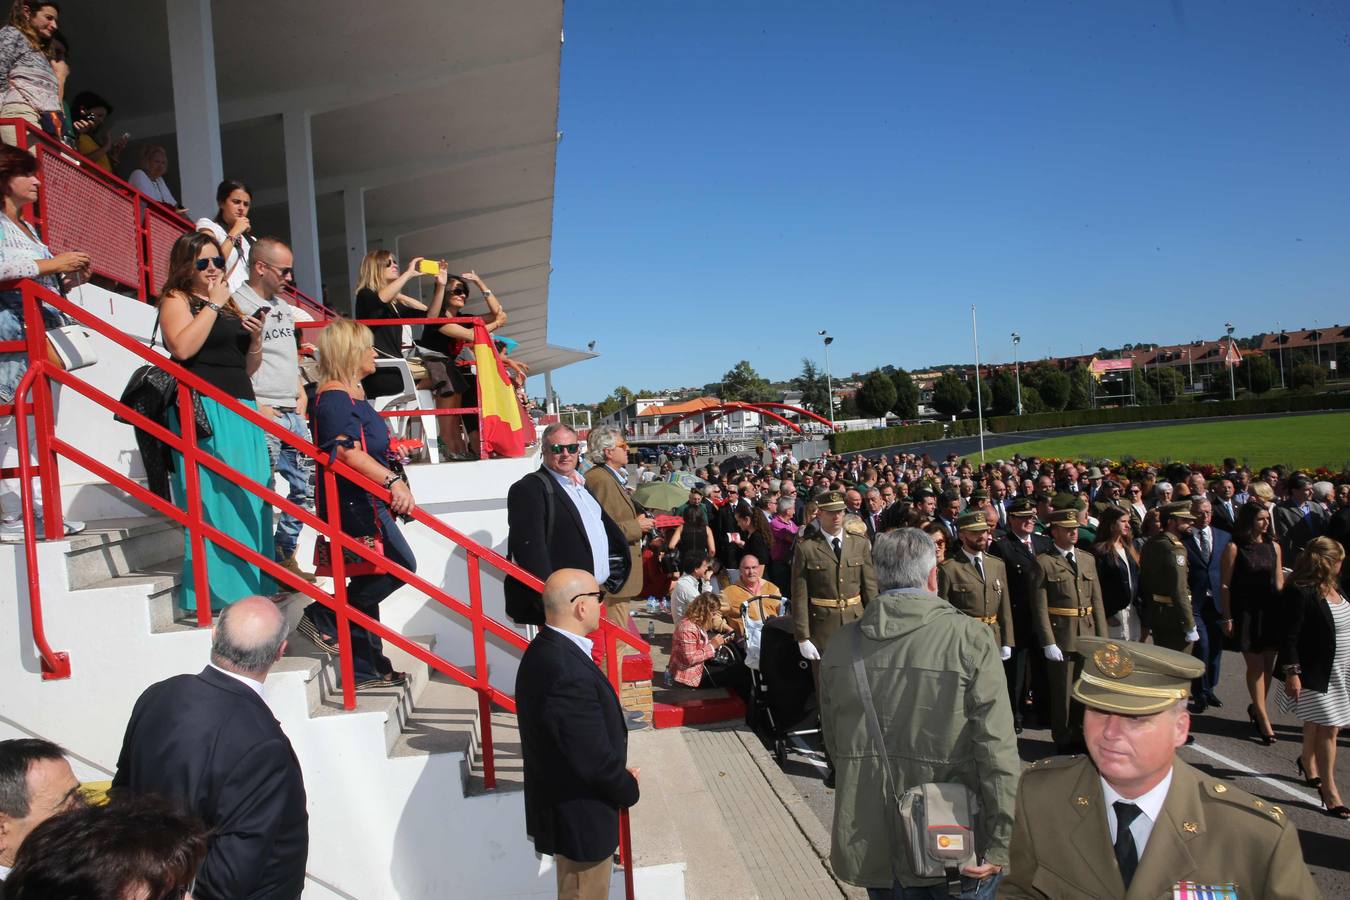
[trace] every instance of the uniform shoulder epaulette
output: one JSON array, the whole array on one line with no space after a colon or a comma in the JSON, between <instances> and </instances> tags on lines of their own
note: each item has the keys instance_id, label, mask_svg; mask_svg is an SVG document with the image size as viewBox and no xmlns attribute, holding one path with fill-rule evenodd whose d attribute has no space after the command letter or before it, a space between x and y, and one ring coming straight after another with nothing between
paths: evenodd
<instances>
[{"instance_id":1,"label":"uniform shoulder epaulette","mask_svg":"<svg viewBox=\"0 0 1350 900\"><path fill-rule=\"evenodd\" d=\"M1287 815L1281 807L1248 793L1221 780L1209 778L1201 778L1202 792L1209 798L1247 811L1259 818L1282 827L1287 821Z\"/></svg>"},{"instance_id":2,"label":"uniform shoulder epaulette","mask_svg":"<svg viewBox=\"0 0 1350 900\"><path fill-rule=\"evenodd\" d=\"M1085 757L1079 754L1061 755L1047 757L1033 761L1024 768L1023 774L1034 772L1046 772L1066 768L1080 763Z\"/></svg>"}]
</instances>

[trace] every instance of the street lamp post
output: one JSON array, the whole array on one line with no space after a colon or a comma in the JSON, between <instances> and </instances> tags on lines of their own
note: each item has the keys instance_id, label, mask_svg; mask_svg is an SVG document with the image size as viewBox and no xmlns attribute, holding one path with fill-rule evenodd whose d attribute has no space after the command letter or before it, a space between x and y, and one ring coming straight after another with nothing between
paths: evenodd
<instances>
[{"instance_id":1,"label":"street lamp post","mask_svg":"<svg viewBox=\"0 0 1350 900\"><path fill-rule=\"evenodd\" d=\"M1225 359L1228 367L1230 378L1230 400L1235 400L1235 378L1232 364L1229 360ZM1229 352L1231 352L1234 346L1232 335L1234 331L1234 325L1231 323L1225 323L1225 327L1229 341Z\"/></svg>"},{"instance_id":2,"label":"street lamp post","mask_svg":"<svg viewBox=\"0 0 1350 900\"><path fill-rule=\"evenodd\" d=\"M1186 391L1188 394L1192 389L1194 384L1192 358L1193 360L1192 347L1187 347L1184 351L1186 355L1188 364L1188 381Z\"/></svg>"},{"instance_id":3,"label":"street lamp post","mask_svg":"<svg viewBox=\"0 0 1350 900\"><path fill-rule=\"evenodd\" d=\"M835 422L832 387L832 379L830 368L828 350L829 345L833 342L833 337L827 334L826 330L822 330L817 333L823 338L826 371L827 375L827 404L831 426L831 431L835 430Z\"/></svg>"},{"instance_id":4,"label":"street lamp post","mask_svg":"<svg viewBox=\"0 0 1350 900\"><path fill-rule=\"evenodd\" d=\"M1021 338L1020 334L1016 332L1012 332L1011 337L1013 345L1015 369L1016 393L1017 400L1016 409L1019 416L1023 414L1022 397L1020 387L1020 368L1018 360L1018 348Z\"/></svg>"},{"instance_id":5,"label":"street lamp post","mask_svg":"<svg viewBox=\"0 0 1350 900\"><path fill-rule=\"evenodd\" d=\"M1320 329L1318 320L1314 319L1314 330L1317 364L1319 368L1321 367L1320 346Z\"/></svg>"},{"instance_id":6,"label":"street lamp post","mask_svg":"<svg viewBox=\"0 0 1350 900\"><path fill-rule=\"evenodd\" d=\"M1277 328L1279 329L1278 352L1280 369L1281 389L1285 390L1285 378L1283 354L1283 346L1285 342L1285 332L1280 322L1277 320Z\"/></svg>"}]
</instances>

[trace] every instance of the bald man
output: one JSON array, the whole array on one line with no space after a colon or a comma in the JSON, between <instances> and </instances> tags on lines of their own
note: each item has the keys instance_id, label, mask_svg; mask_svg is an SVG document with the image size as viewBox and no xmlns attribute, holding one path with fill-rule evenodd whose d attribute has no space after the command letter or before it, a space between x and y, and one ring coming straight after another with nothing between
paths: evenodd
<instances>
[{"instance_id":1,"label":"bald man","mask_svg":"<svg viewBox=\"0 0 1350 900\"><path fill-rule=\"evenodd\" d=\"M533 839L537 853L554 856L559 898L607 898L614 852L618 845L618 813L639 801L637 770L626 767L627 729L625 715L615 691L591 657L591 642L586 636L597 629L604 609L603 595L593 574L579 569L558 569L546 580L542 597L546 622L522 657L516 681L516 700L523 759L527 834Z\"/></svg>"},{"instance_id":2,"label":"bald man","mask_svg":"<svg viewBox=\"0 0 1350 900\"><path fill-rule=\"evenodd\" d=\"M197 875L192 896L209 900L294 900L303 891L308 845L306 795L300 765L289 741L263 699L263 684L269 670L285 651L288 628L284 616L269 598L254 596L225 607L214 629L209 665L198 674L182 674L148 687L135 704L124 739L112 788L158 794L180 805L212 828L210 847Z\"/></svg>"}]
</instances>

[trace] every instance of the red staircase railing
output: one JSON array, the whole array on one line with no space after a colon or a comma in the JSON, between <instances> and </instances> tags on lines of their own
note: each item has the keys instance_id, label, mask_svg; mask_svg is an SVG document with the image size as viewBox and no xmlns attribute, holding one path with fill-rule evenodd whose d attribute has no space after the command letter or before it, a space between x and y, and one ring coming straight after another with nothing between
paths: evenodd
<instances>
[{"instance_id":1,"label":"red staircase railing","mask_svg":"<svg viewBox=\"0 0 1350 900\"><path fill-rule=\"evenodd\" d=\"M208 539L272 576L277 582L332 609L337 617L344 708L356 708L349 622L360 626L478 694L485 788L496 788L490 709L493 704L514 713L515 698L490 684L487 657L488 635L512 649L523 650L528 644L518 632L483 613L481 571L483 563L540 591L543 583L517 565L419 508L412 510L413 519L466 552L468 569L469 603L454 597L440 587L372 551L342 531L336 481L339 475L387 502L389 491L194 375L71 302L32 281L1 283L0 287L21 290L25 317L25 341L0 343L0 352L27 352L30 364L14 400L25 535L24 544L34 644L40 656L43 679L68 678L72 670L68 654L52 650L44 629L32 478L41 478L44 502L44 536L51 541L64 535L58 457L64 457L184 527L193 550L194 584L207 585L204 545ZM45 303L145 361L161 367L177 379L180 422L193 422L193 391L209 398L314 460L317 477L326 498L327 518L321 518L268 487L249 480L198 447L194 427L175 434L83 380L78 372L67 372L48 363L40 303ZM333 553L332 593L295 575L272 560L204 521L201 509L199 468L203 467L290 515L340 547L374 564L470 623L475 669L471 672L418 645L390 627L349 606L342 553ZM179 508L55 434L51 382L71 389L157 438L181 454L185 478L186 508ZM619 642L640 653L649 652L649 645L608 621L601 620L601 638L606 649L608 677L617 693L621 690ZM208 591L197 601L197 624L207 626L212 622ZM27 422L31 414L35 424L37 466L32 463ZM633 896L631 854L622 856L629 898ZM622 847L629 848L629 827L626 813L621 817Z\"/></svg>"}]
</instances>

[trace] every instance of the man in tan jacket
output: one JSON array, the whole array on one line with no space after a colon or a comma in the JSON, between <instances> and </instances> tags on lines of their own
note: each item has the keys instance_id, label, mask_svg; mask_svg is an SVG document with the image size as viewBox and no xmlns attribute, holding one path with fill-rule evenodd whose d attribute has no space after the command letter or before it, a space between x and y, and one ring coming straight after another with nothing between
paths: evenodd
<instances>
[{"instance_id":1,"label":"man in tan jacket","mask_svg":"<svg viewBox=\"0 0 1350 900\"><path fill-rule=\"evenodd\" d=\"M627 543L630 565L628 578L614 594L605 596L605 617L621 627L628 628L629 602L641 592L643 573L641 558L642 535L653 527L653 519L644 513L640 515L627 489L628 446L622 432L611 426L604 426L590 430L588 437L588 456L594 464L584 477L586 488L618 527Z\"/></svg>"}]
</instances>

